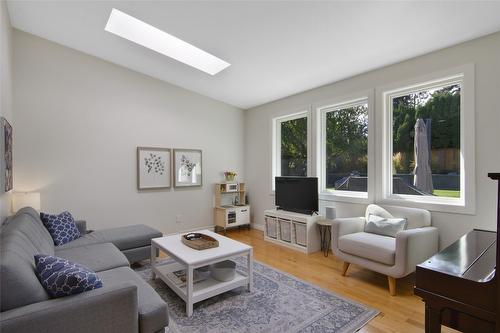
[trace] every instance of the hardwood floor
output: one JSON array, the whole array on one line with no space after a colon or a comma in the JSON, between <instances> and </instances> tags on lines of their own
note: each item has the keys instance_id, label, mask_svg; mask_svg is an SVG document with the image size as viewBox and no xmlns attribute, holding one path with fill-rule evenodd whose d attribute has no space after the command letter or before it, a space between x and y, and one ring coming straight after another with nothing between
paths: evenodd
<instances>
[{"instance_id":1,"label":"hardwood floor","mask_svg":"<svg viewBox=\"0 0 500 333\"><path fill-rule=\"evenodd\" d=\"M242 242L252 245L254 249L254 259L286 272L320 287L327 289L337 294L351 299L372 307L378 309L381 313L364 327L360 332L369 333L392 332L401 332L408 333L424 331L424 305L420 298L413 295L414 275L397 280L397 297L390 296L386 276L360 268L355 265L350 265L346 277L342 276L343 263L335 258L331 252L328 257L324 257L323 252L318 252L308 255L277 245L264 241L263 232L253 229L236 229L227 231L227 236ZM443 327L443 332L457 332Z\"/></svg>"}]
</instances>

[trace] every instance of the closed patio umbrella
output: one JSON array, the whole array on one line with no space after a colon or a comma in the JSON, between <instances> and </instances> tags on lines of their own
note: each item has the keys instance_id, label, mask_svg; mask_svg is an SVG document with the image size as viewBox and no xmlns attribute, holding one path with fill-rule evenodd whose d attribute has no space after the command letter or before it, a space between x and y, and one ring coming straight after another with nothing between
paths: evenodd
<instances>
[{"instance_id":1,"label":"closed patio umbrella","mask_svg":"<svg viewBox=\"0 0 500 333\"><path fill-rule=\"evenodd\" d=\"M414 178L414 186L418 189L429 194L433 194L432 172L430 166L429 155L429 144L426 125L423 119L418 118L415 125L414 148L415 159Z\"/></svg>"}]
</instances>

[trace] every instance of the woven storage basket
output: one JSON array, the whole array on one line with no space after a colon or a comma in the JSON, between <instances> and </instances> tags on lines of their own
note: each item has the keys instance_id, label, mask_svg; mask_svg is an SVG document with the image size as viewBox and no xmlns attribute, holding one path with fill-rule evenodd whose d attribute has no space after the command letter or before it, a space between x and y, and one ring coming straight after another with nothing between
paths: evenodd
<instances>
[{"instance_id":1,"label":"woven storage basket","mask_svg":"<svg viewBox=\"0 0 500 333\"><path fill-rule=\"evenodd\" d=\"M278 219L280 230L280 236L281 240L288 242L291 242L291 222L290 220Z\"/></svg>"},{"instance_id":2,"label":"woven storage basket","mask_svg":"<svg viewBox=\"0 0 500 333\"><path fill-rule=\"evenodd\" d=\"M304 223L294 222L293 225L294 225L295 237L295 242L299 245L303 246L307 246L307 225Z\"/></svg>"},{"instance_id":3,"label":"woven storage basket","mask_svg":"<svg viewBox=\"0 0 500 333\"><path fill-rule=\"evenodd\" d=\"M266 226L266 233L267 237L273 238L277 238L278 231L277 230L278 222L277 224L277 219L273 217L266 216L265 218Z\"/></svg>"}]
</instances>

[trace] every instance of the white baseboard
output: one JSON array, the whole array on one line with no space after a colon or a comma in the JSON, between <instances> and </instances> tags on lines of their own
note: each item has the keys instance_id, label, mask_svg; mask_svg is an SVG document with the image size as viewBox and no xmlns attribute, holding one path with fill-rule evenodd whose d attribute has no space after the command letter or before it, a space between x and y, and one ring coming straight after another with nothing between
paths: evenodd
<instances>
[{"instance_id":1,"label":"white baseboard","mask_svg":"<svg viewBox=\"0 0 500 333\"><path fill-rule=\"evenodd\" d=\"M258 224L252 223L251 226L251 228L262 231L266 230L265 229L265 225L263 224Z\"/></svg>"},{"instance_id":2,"label":"white baseboard","mask_svg":"<svg viewBox=\"0 0 500 333\"><path fill-rule=\"evenodd\" d=\"M213 225L209 225L211 226L197 227L192 229L188 229L176 232L171 233L163 234L163 236L167 236L179 234L183 234L191 232L194 232L202 230L207 230L214 231L214 229L215 229ZM264 231L265 229L265 225L263 224L257 224L251 223L250 227L257 230Z\"/></svg>"},{"instance_id":3,"label":"white baseboard","mask_svg":"<svg viewBox=\"0 0 500 333\"><path fill-rule=\"evenodd\" d=\"M210 226L198 227L191 229L182 230L178 232L171 233L165 234L162 236L167 236L179 234L183 234L198 231L203 230L207 230L214 231L214 226L212 225L208 225Z\"/></svg>"}]
</instances>

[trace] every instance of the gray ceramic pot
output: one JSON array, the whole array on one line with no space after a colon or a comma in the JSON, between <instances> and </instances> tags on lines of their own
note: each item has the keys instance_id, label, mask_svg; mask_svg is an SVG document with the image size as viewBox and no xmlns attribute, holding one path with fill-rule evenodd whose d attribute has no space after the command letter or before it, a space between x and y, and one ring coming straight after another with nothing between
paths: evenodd
<instances>
[{"instance_id":1,"label":"gray ceramic pot","mask_svg":"<svg viewBox=\"0 0 500 333\"><path fill-rule=\"evenodd\" d=\"M226 260L226 261L219 262L214 264L210 266L211 272L211 276L215 279L222 282L229 281L233 279L234 279L236 271L236 264L235 262L230 260Z\"/></svg>"}]
</instances>

